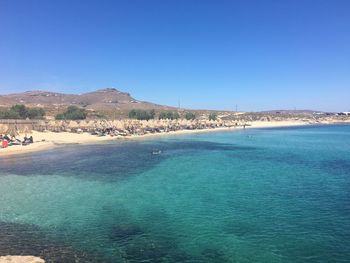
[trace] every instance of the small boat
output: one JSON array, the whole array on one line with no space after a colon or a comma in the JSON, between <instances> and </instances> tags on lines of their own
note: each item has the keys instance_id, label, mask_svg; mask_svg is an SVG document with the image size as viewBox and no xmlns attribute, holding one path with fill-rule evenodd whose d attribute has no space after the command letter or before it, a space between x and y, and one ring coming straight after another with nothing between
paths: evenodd
<instances>
[{"instance_id":1,"label":"small boat","mask_svg":"<svg viewBox=\"0 0 350 263\"><path fill-rule=\"evenodd\" d=\"M156 150L151 153L154 155L158 155L162 153L162 151L160 150Z\"/></svg>"}]
</instances>

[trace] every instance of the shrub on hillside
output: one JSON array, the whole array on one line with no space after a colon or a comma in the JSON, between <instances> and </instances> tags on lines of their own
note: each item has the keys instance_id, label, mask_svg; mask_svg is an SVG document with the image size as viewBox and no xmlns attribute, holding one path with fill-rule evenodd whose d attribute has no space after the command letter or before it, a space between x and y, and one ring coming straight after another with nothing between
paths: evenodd
<instances>
[{"instance_id":1,"label":"shrub on hillside","mask_svg":"<svg viewBox=\"0 0 350 263\"><path fill-rule=\"evenodd\" d=\"M194 120L196 118L195 114L191 112L187 112L185 115L185 119L188 120Z\"/></svg>"},{"instance_id":2,"label":"shrub on hillside","mask_svg":"<svg viewBox=\"0 0 350 263\"><path fill-rule=\"evenodd\" d=\"M142 120L147 120L154 119L155 113L156 112L152 109L153 110L147 110L133 109L128 113L129 118L133 119Z\"/></svg>"},{"instance_id":3,"label":"shrub on hillside","mask_svg":"<svg viewBox=\"0 0 350 263\"><path fill-rule=\"evenodd\" d=\"M161 112L159 115L159 119L171 119L169 120L179 119L180 117L179 113L178 112L166 111L165 112Z\"/></svg>"},{"instance_id":4,"label":"shrub on hillside","mask_svg":"<svg viewBox=\"0 0 350 263\"><path fill-rule=\"evenodd\" d=\"M42 108L29 108L27 114L28 118L31 119L42 119L45 115L45 110Z\"/></svg>"},{"instance_id":5,"label":"shrub on hillside","mask_svg":"<svg viewBox=\"0 0 350 263\"><path fill-rule=\"evenodd\" d=\"M217 118L217 114L214 112L213 112L209 114L209 121L215 121Z\"/></svg>"},{"instance_id":6,"label":"shrub on hillside","mask_svg":"<svg viewBox=\"0 0 350 263\"><path fill-rule=\"evenodd\" d=\"M42 119L45 115L45 110L42 108L28 108L24 105L20 105L19 104L15 105L10 108L4 108L0 109L0 119L28 119L26 118L33 119Z\"/></svg>"},{"instance_id":7,"label":"shrub on hillside","mask_svg":"<svg viewBox=\"0 0 350 263\"><path fill-rule=\"evenodd\" d=\"M61 113L56 115L55 119L58 120L82 120L86 119L87 115L87 111L84 109L80 108L76 106L69 106L65 112Z\"/></svg>"}]
</instances>

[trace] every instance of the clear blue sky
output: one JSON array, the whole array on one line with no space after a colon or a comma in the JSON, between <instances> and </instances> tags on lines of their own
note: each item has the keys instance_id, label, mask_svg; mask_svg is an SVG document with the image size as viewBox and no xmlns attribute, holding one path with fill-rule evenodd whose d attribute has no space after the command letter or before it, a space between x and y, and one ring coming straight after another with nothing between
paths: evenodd
<instances>
[{"instance_id":1,"label":"clear blue sky","mask_svg":"<svg viewBox=\"0 0 350 263\"><path fill-rule=\"evenodd\" d=\"M228 1L180 0L164 0L160 1L144 0L103 1L77 0L0 0L0 94L36 89L75 93L80 93L104 87L113 87L129 92L136 98L163 104L177 105L179 99L183 108L234 109L237 103L239 110L295 109L314 109L330 111L341 111L350 110L350 0L256 0Z\"/></svg>"}]
</instances>

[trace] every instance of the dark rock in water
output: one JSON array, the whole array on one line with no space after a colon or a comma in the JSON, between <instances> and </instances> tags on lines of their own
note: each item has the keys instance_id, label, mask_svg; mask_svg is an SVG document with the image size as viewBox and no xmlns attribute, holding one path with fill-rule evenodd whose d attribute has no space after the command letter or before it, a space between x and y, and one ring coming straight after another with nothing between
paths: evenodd
<instances>
[{"instance_id":1,"label":"dark rock in water","mask_svg":"<svg viewBox=\"0 0 350 263\"><path fill-rule=\"evenodd\" d=\"M11 255L32 255L44 259L46 263L50 263L57 262L62 263L87 262L98 262L92 257L74 249L70 246L53 240L44 234L38 227L31 225L20 224L0 222L0 256ZM99 262L104 262L100 260Z\"/></svg>"},{"instance_id":2,"label":"dark rock in water","mask_svg":"<svg viewBox=\"0 0 350 263\"><path fill-rule=\"evenodd\" d=\"M141 228L137 225L131 224L119 224L113 226L110 232L110 238L115 241L117 241L121 239L124 239L133 238L134 236L141 235L144 233Z\"/></svg>"}]
</instances>

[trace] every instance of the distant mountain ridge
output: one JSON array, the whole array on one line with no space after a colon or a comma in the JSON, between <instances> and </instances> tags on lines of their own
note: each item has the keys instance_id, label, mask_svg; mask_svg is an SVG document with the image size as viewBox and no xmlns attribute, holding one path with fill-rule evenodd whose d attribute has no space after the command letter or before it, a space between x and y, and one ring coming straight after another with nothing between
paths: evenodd
<instances>
[{"instance_id":1,"label":"distant mountain ridge","mask_svg":"<svg viewBox=\"0 0 350 263\"><path fill-rule=\"evenodd\" d=\"M79 94L69 94L37 90L33 91L29 91L4 95L0 95L0 106L7 107L16 104L23 104L30 107L42 107L48 109L50 113L54 109L58 110L69 106L74 105L86 108L87 110L101 112L121 111L125 113L131 109L151 109L162 110L173 109L173 107L155 104L154 103L137 100L128 93L120 91L114 88L105 88L90 92Z\"/></svg>"}]
</instances>

